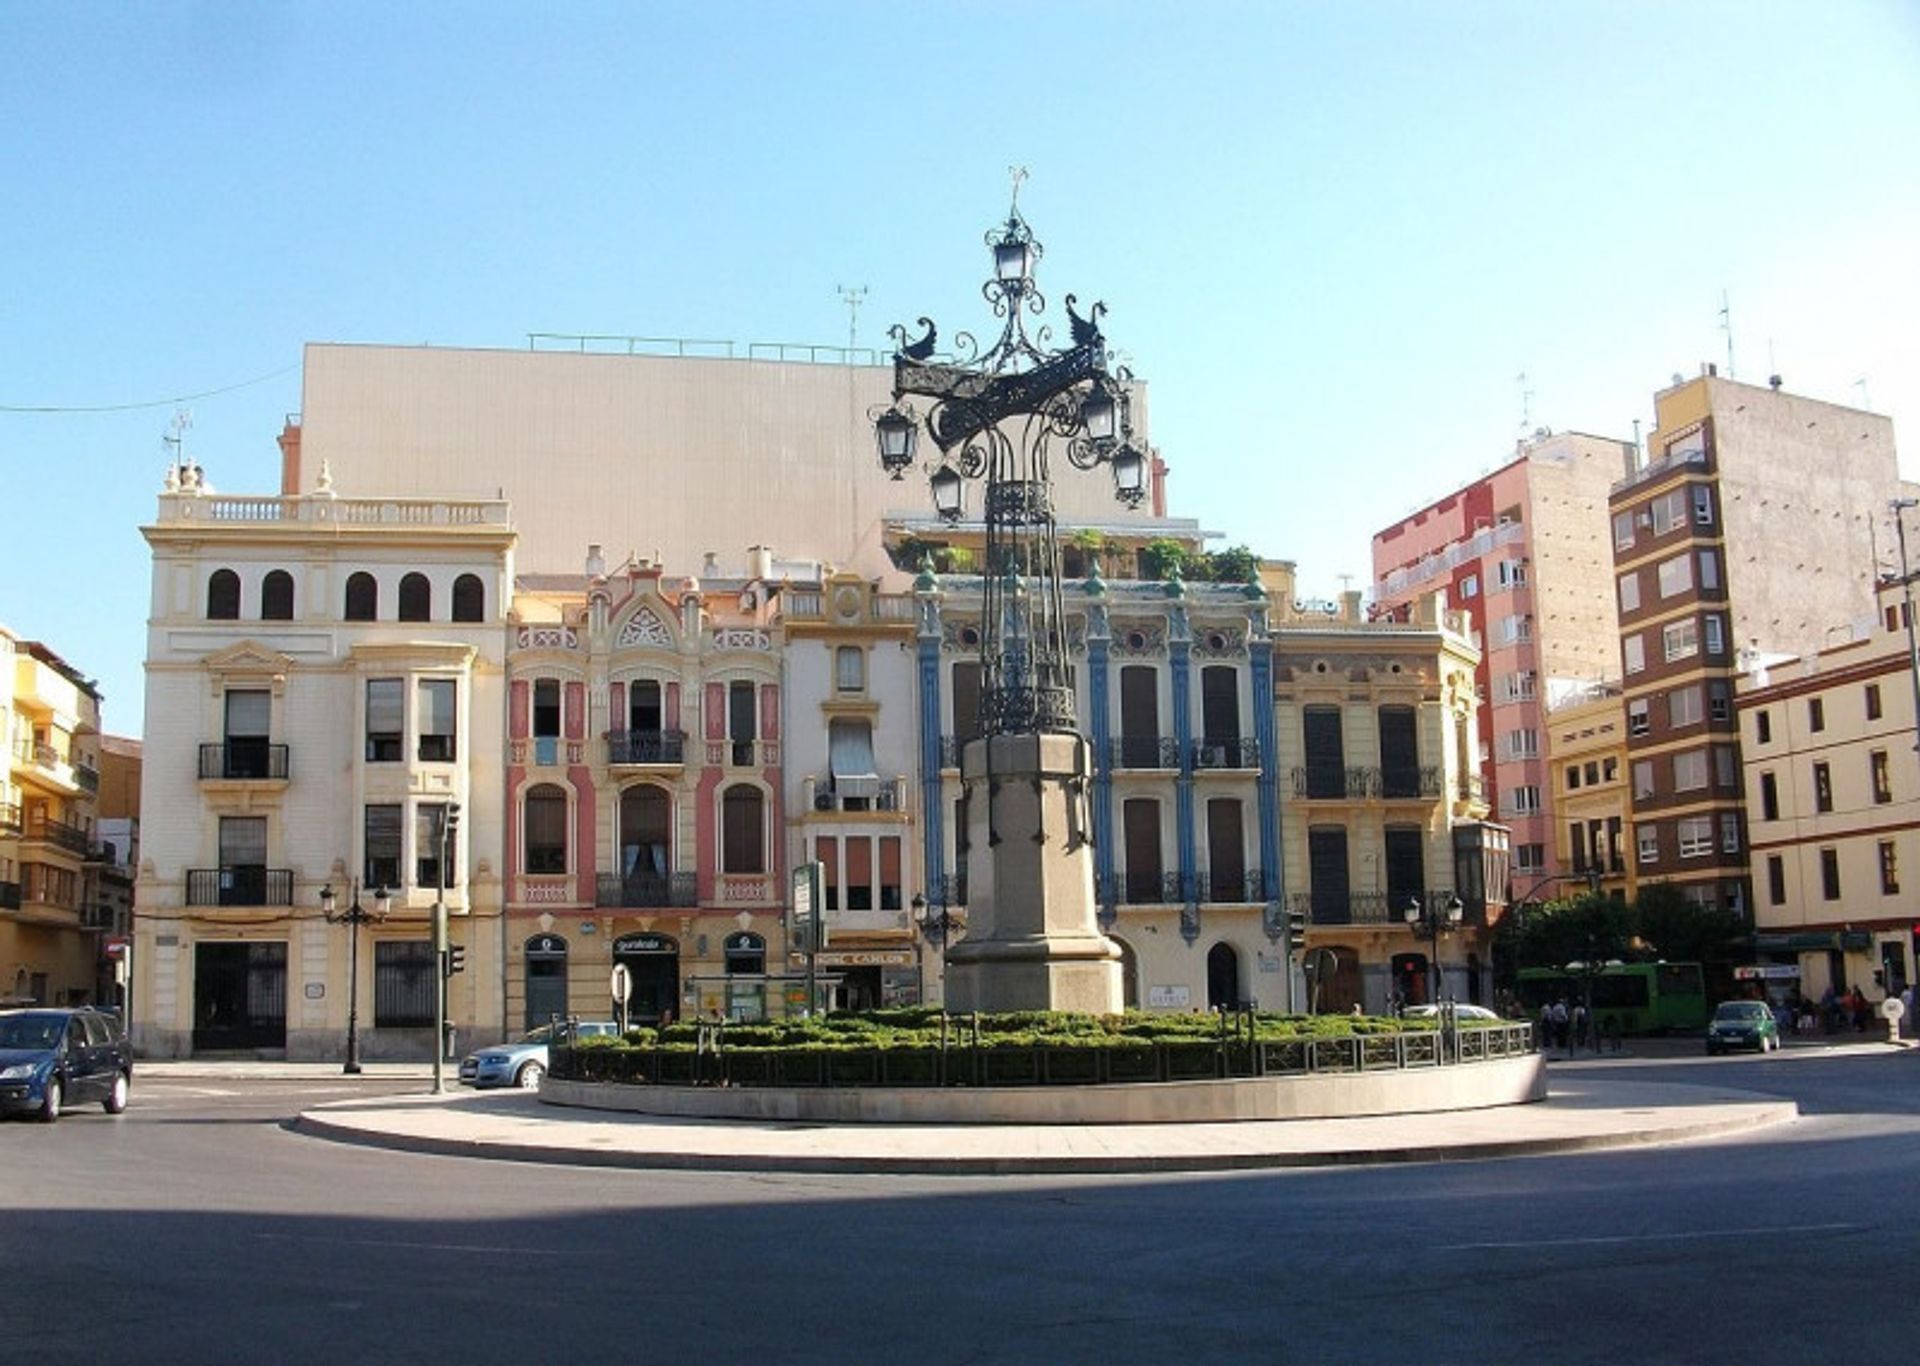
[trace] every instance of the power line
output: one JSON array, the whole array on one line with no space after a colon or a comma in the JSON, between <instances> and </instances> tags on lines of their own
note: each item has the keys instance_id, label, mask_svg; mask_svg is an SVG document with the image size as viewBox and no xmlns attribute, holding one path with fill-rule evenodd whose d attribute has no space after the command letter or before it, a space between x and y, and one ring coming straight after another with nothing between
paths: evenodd
<instances>
[{"instance_id":1,"label":"power line","mask_svg":"<svg viewBox=\"0 0 1920 1366\"><path fill-rule=\"evenodd\" d=\"M150 401L102 405L71 406L57 405L20 405L0 404L0 413L31 414L89 414L119 412L170 406L229 393L280 377L300 368L297 362L269 373L223 387Z\"/></svg>"}]
</instances>

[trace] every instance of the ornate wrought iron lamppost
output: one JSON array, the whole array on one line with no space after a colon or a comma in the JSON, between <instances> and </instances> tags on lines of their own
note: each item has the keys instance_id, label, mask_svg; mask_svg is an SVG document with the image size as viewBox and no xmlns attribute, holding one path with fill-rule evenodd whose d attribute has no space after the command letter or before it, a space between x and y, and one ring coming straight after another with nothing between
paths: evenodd
<instances>
[{"instance_id":1,"label":"ornate wrought iron lamppost","mask_svg":"<svg viewBox=\"0 0 1920 1366\"><path fill-rule=\"evenodd\" d=\"M982 828L968 838L988 876L973 879L968 934L954 943L943 900L936 920L948 976L949 1002L962 1009L1072 1009L1106 1013L1120 1009L1119 949L1097 928L1092 890L1087 742L1079 732L1070 668L1050 467L1056 451L1079 469L1110 465L1120 501L1135 506L1146 496L1146 457L1133 428L1131 375L1110 363L1097 303L1083 318L1066 296L1071 345L1052 349L1050 328L1026 329L1047 307L1033 275L1043 250L1017 208L1018 173L1006 222L986 234L994 271L981 290L1003 327L998 340L984 352L965 331L954 337L955 358L935 359L937 328L923 316L917 340L897 326L893 403L871 413L881 465L898 480L918 464L922 431L935 448L925 467L936 513L951 525L964 519L969 482L982 484L983 557L979 711L961 759L963 782L986 799L971 805Z\"/></svg>"},{"instance_id":2,"label":"ornate wrought iron lamppost","mask_svg":"<svg viewBox=\"0 0 1920 1366\"><path fill-rule=\"evenodd\" d=\"M1461 926L1465 905L1455 894L1443 905L1424 906L1418 897L1411 898L1404 912L1406 923L1418 933L1424 932L1429 939L1430 951L1428 963L1432 1002L1439 1005L1444 981L1438 957L1439 940L1443 932L1451 934Z\"/></svg>"},{"instance_id":3,"label":"ornate wrought iron lamppost","mask_svg":"<svg viewBox=\"0 0 1920 1366\"><path fill-rule=\"evenodd\" d=\"M351 904L343 911L336 912L336 894L330 884L324 885L318 896L323 914L329 924L346 923L350 931L348 994L347 1052L342 1073L350 1075L361 1073L357 1024L358 936L361 925L385 920L391 906L391 895L383 886L373 892L374 909L369 911L360 904L360 882L356 877L352 883Z\"/></svg>"}]
</instances>

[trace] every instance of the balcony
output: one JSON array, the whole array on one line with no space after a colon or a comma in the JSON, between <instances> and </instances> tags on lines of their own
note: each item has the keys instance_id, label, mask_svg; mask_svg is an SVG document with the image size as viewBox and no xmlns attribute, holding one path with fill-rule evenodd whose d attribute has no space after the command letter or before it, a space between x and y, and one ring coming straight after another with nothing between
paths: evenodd
<instances>
[{"instance_id":1,"label":"balcony","mask_svg":"<svg viewBox=\"0 0 1920 1366\"><path fill-rule=\"evenodd\" d=\"M1179 743L1174 737L1148 736L1121 736L1109 739L1109 756L1111 768L1123 770L1177 770L1180 766Z\"/></svg>"},{"instance_id":2,"label":"balcony","mask_svg":"<svg viewBox=\"0 0 1920 1366\"><path fill-rule=\"evenodd\" d=\"M0 804L0 835L10 835L17 836L21 833L23 821L21 805L16 804Z\"/></svg>"},{"instance_id":3,"label":"balcony","mask_svg":"<svg viewBox=\"0 0 1920 1366\"><path fill-rule=\"evenodd\" d=\"M1290 770L1294 797L1308 800L1361 800L1377 794L1379 771L1373 768L1314 764Z\"/></svg>"},{"instance_id":4,"label":"balcony","mask_svg":"<svg viewBox=\"0 0 1920 1366\"><path fill-rule=\"evenodd\" d=\"M806 785L808 807L816 813L865 813L878 812L893 813L904 809L905 778L884 779L841 779L838 784L831 775L823 775L809 780Z\"/></svg>"},{"instance_id":5,"label":"balcony","mask_svg":"<svg viewBox=\"0 0 1920 1366\"><path fill-rule=\"evenodd\" d=\"M779 744L775 741L758 741L750 740L710 740L706 742L707 764L714 767L752 768L758 766L772 767L779 764Z\"/></svg>"},{"instance_id":6,"label":"balcony","mask_svg":"<svg viewBox=\"0 0 1920 1366\"><path fill-rule=\"evenodd\" d=\"M1192 762L1194 770L1258 770L1261 762L1258 740L1250 737L1210 737L1192 741Z\"/></svg>"},{"instance_id":7,"label":"balcony","mask_svg":"<svg viewBox=\"0 0 1920 1366\"><path fill-rule=\"evenodd\" d=\"M1180 874L1176 872L1114 872L1102 880L1098 899L1102 905L1179 905L1185 903Z\"/></svg>"},{"instance_id":8,"label":"balcony","mask_svg":"<svg viewBox=\"0 0 1920 1366\"><path fill-rule=\"evenodd\" d=\"M1456 795L1459 800L1470 803L1483 804L1486 799L1485 781L1479 774L1463 773L1457 779Z\"/></svg>"},{"instance_id":9,"label":"balcony","mask_svg":"<svg viewBox=\"0 0 1920 1366\"><path fill-rule=\"evenodd\" d=\"M76 763L74 767L75 781L81 790L90 795L97 795L101 778L97 769L83 763Z\"/></svg>"},{"instance_id":10,"label":"balcony","mask_svg":"<svg viewBox=\"0 0 1920 1366\"><path fill-rule=\"evenodd\" d=\"M1263 873L1258 869L1228 870L1198 869L1195 874L1196 886L1199 902L1207 904L1263 904L1265 900Z\"/></svg>"},{"instance_id":11,"label":"balcony","mask_svg":"<svg viewBox=\"0 0 1920 1366\"><path fill-rule=\"evenodd\" d=\"M1388 766L1380 769L1378 796L1386 800L1427 800L1439 798L1444 790L1444 775L1440 767Z\"/></svg>"},{"instance_id":12,"label":"balcony","mask_svg":"<svg viewBox=\"0 0 1920 1366\"><path fill-rule=\"evenodd\" d=\"M697 875L692 872L678 872L670 874L601 874L597 877L596 906L606 908L644 908L693 907L698 904Z\"/></svg>"},{"instance_id":13,"label":"balcony","mask_svg":"<svg viewBox=\"0 0 1920 1366\"><path fill-rule=\"evenodd\" d=\"M1290 910L1305 914L1310 923L1316 925L1368 925L1381 926L1404 922L1393 912L1386 893L1362 893L1328 892L1324 893L1294 893L1289 900Z\"/></svg>"},{"instance_id":14,"label":"balcony","mask_svg":"<svg viewBox=\"0 0 1920 1366\"><path fill-rule=\"evenodd\" d=\"M198 778L203 781L286 781L289 773L289 750L286 744L270 744L260 740L243 739L201 744L199 750Z\"/></svg>"},{"instance_id":15,"label":"balcony","mask_svg":"<svg viewBox=\"0 0 1920 1366\"><path fill-rule=\"evenodd\" d=\"M684 763L685 733L677 730L613 730L605 733L608 764L614 766L679 766Z\"/></svg>"},{"instance_id":16,"label":"balcony","mask_svg":"<svg viewBox=\"0 0 1920 1366\"><path fill-rule=\"evenodd\" d=\"M214 906L225 907L292 906L293 874L291 870L247 865L207 869L191 869L187 872L186 905L199 907Z\"/></svg>"},{"instance_id":17,"label":"balcony","mask_svg":"<svg viewBox=\"0 0 1920 1366\"><path fill-rule=\"evenodd\" d=\"M72 854L85 858L93 851L91 836L80 826L46 816L35 814L28 817L24 823L21 834L24 840L44 842Z\"/></svg>"},{"instance_id":18,"label":"balcony","mask_svg":"<svg viewBox=\"0 0 1920 1366\"><path fill-rule=\"evenodd\" d=\"M18 881L0 881L0 910L20 910L22 905L22 887Z\"/></svg>"}]
</instances>

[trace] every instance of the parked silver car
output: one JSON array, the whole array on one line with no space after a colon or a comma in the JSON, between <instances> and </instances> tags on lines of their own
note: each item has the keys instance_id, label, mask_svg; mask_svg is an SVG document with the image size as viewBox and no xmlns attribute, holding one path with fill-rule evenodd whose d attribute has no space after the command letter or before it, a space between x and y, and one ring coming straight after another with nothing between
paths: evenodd
<instances>
[{"instance_id":1,"label":"parked silver car","mask_svg":"<svg viewBox=\"0 0 1920 1366\"><path fill-rule=\"evenodd\" d=\"M459 1069L460 1083L480 1088L516 1087L536 1091L549 1066L549 1046L556 1027L545 1024L512 1041L480 1049L464 1058ZM571 1025L575 1037L608 1036L618 1034L616 1023L580 1021ZM558 1028L564 1033L566 1024Z\"/></svg>"}]
</instances>

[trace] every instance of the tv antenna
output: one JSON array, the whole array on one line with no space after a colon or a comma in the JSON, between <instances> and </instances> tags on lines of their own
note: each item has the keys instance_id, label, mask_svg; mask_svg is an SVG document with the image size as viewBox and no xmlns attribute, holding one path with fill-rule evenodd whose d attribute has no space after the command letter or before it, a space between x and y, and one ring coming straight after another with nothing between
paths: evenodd
<instances>
[{"instance_id":1,"label":"tv antenna","mask_svg":"<svg viewBox=\"0 0 1920 1366\"><path fill-rule=\"evenodd\" d=\"M849 365L853 360L853 353L857 345L857 316L861 304L869 292L867 286L850 287L842 285L837 287L838 293L849 312L848 355Z\"/></svg>"},{"instance_id":2,"label":"tv antenna","mask_svg":"<svg viewBox=\"0 0 1920 1366\"><path fill-rule=\"evenodd\" d=\"M1727 291L1723 287L1721 307L1719 311L1720 326L1726 337L1727 365L1727 377L1733 380L1736 376L1734 361L1734 344L1730 313L1730 299Z\"/></svg>"},{"instance_id":3,"label":"tv antenna","mask_svg":"<svg viewBox=\"0 0 1920 1366\"><path fill-rule=\"evenodd\" d=\"M168 433L161 438L163 445L169 448L176 474L183 472L189 463L185 457L184 444L185 432L192 427L192 415L189 409L181 408L176 410L168 425Z\"/></svg>"},{"instance_id":4,"label":"tv antenna","mask_svg":"<svg viewBox=\"0 0 1920 1366\"><path fill-rule=\"evenodd\" d=\"M1521 405L1521 416L1518 428L1523 436L1531 430L1531 402L1535 392L1529 385L1529 376L1523 371L1515 375L1515 382L1518 388Z\"/></svg>"}]
</instances>

